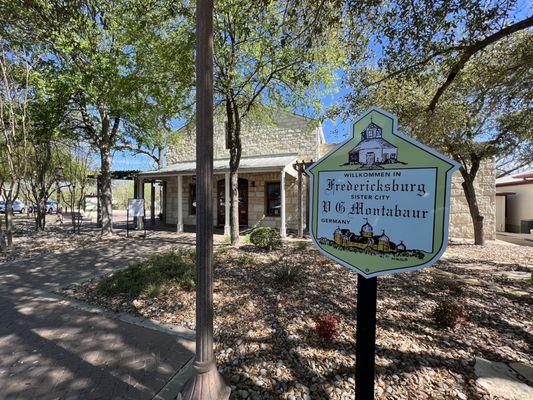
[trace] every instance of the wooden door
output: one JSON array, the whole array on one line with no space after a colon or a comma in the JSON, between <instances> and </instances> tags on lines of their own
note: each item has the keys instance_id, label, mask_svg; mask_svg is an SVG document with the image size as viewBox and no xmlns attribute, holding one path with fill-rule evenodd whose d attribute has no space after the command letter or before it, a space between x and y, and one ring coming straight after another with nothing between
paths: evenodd
<instances>
[{"instance_id":1,"label":"wooden door","mask_svg":"<svg viewBox=\"0 0 533 400\"><path fill-rule=\"evenodd\" d=\"M239 178L239 183L238 181L239 189L239 226L248 226L248 179ZM224 227L225 221L225 179L220 179L217 184L217 224Z\"/></svg>"}]
</instances>

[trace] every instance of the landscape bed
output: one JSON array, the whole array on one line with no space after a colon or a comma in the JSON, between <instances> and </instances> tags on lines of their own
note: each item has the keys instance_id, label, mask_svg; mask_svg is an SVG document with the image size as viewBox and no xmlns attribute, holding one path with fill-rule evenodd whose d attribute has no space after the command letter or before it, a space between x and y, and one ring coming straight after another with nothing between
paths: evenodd
<instances>
[{"instance_id":1,"label":"landscape bed","mask_svg":"<svg viewBox=\"0 0 533 400\"><path fill-rule=\"evenodd\" d=\"M247 244L235 249L219 245L215 258L215 350L219 367L232 386L232 399L351 399L354 395L356 274L319 255L308 242L289 242L281 249L269 252L260 251ZM533 313L530 306L532 287L528 279L509 279L515 270L526 276L533 262L533 249L502 244L490 244L483 247L453 243L437 266L420 271L378 278L378 305L376 389L377 399L496 399L477 384L474 369L475 357L481 357L495 361L532 363ZM139 295L103 294L101 280L65 289L64 294L119 312L128 312L167 323L194 328L195 292L179 284L164 284L157 290L139 291ZM437 306L446 302L461 303L466 313L453 327L443 328L436 324L433 314ZM316 327L317 316L333 315L337 321L338 335L331 341L320 339Z\"/></svg>"}]
</instances>

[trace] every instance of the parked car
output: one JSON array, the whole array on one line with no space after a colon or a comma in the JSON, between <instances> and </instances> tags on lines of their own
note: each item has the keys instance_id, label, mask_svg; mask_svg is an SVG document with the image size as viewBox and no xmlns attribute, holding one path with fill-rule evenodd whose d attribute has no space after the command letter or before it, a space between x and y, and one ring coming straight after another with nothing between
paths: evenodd
<instances>
[{"instance_id":1,"label":"parked car","mask_svg":"<svg viewBox=\"0 0 533 400\"><path fill-rule=\"evenodd\" d=\"M14 200L12 205L13 211L13 213L20 213L20 214L24 213L26 209L26 206L22 201L18 200ZM4 201L0 201L0 213L4 214L6 209L6 202Z\"/></svg>"},{"instance_id":2,"label":"parked car","mask_svg":"<svg viewBox=\"0 0 533 400\"><path fill-rule=\"evenodd\" d=\"M45 207L46 213L52 214L53 213L57 213L58 211L58 206L57 202L52 200L48 200L46 203ZM35 204L31 204L28 208L29 212L34 213L37 211L37 205ZM62 207L63 206L59 205L59 212L62 212Z\"/></svg>"},{"instance_id":3,"label":"parked car","mask_svg":"<svg viewBox=\"0 0 533 400\"><path fill-rule=\"evenodd\" d=\"M46 209L47 213L55 213L62 212L62 206L55 201L51 200L48 200L46 203Z\"/></svg>"},{"instance_id":4,"label":"parked car","mask_svg":"<svg viewBox=\"0 0 533 400\"><path fill-rule=\"evenodd\" d=\"M23 202L19 200L15 200L13 203L13 212L22 214L23 213L26 211L26 206Z\"/></svg>"}]
</instances>

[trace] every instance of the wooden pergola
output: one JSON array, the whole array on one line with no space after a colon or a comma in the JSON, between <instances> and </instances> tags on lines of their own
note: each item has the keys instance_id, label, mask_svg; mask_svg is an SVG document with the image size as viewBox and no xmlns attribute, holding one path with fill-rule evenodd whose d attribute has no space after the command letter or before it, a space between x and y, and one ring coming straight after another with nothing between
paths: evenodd
<instances>
[{"instance_id":1,"label":"wooden pergola","mask_svg":"<svg viewBox=\"0 0 533 400\"><path fill-rule=\"evenodd\" d=\"M305 212L304 202L303 183L303 178L305 171L308 167L315 162L312 160L307 161L303 160L297 162L293 164L294 169L298 172L298 180L297 178L298 186L298 237L301 238L304 236L304 221L306 221L307 230L309 228L309 214ZM308 200L308 192L306 196Z\"/></svg>"}]
</instances>

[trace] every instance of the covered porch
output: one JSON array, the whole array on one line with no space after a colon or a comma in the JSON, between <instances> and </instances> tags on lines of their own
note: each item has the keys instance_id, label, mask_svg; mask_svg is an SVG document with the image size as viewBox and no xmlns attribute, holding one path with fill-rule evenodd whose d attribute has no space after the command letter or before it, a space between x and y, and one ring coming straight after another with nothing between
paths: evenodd
<instances>
[{"instance_id":1,"label":"covered porch","mask_svg":"<svg viewBox=\"0 0 533 400\"><path fill-rule=\"evenodd\" d=\"M241 227L269 226L279 229L281 237L287 237L287 230L296 230L301 237L307 224L306 202L307 204L306 176L297 162L297 153L264 156L242 157L238 173L239 183L239 223ZM144 182L161 181L163 186L162 217L164 223L176 226L177 232L184 232L184 226L196 226L196 161L186 161L177 163L158 170L139 173L136 177L136 193L143 194ZM214 208L213 225L222 229L225 235L230 235L230 180L229 159L215 159L213 167L213 204Z\"/></svg>"}]
</instances>

